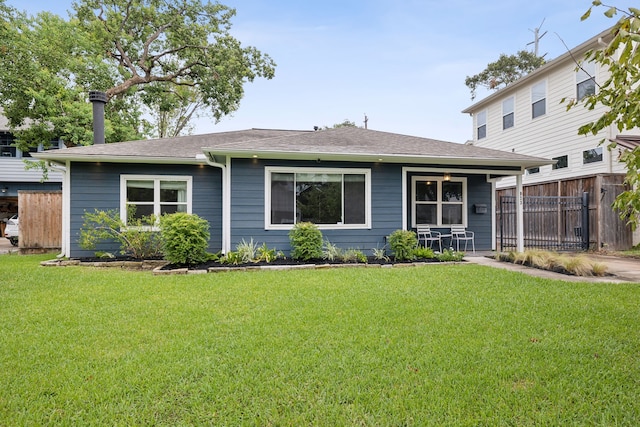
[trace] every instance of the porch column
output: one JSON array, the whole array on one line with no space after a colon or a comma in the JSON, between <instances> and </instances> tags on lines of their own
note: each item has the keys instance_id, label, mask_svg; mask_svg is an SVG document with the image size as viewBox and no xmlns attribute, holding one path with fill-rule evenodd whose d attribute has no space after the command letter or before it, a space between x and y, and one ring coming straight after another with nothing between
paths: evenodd
<instances>
[{"instance_id":1,"label":"porch column","mask_svg":"<svg viewBox=\"0 0 640 427\"><path fill-rule=\"evenodd\" d=\"M523 222L524 218L523 211L523 196L522 175L516 175L516 191L518 199L516 207L516 236L517 240L516 247L517 252L524 252L524 229Z\"/></svg>"}]
</instances>

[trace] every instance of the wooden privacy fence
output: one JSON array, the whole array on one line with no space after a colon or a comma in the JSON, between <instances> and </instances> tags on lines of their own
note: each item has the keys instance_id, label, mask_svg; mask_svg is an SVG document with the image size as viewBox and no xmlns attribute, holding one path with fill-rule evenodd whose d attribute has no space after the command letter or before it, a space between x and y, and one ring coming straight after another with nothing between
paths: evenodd
<instances>
[{"instance_id":1,"label":"wooden privacy fence","mask_svg":"<svg viewBox=\"0 0 640 427\"><path fill-rule=\"evenodd\" d=\"M19 239L19 247L21 251L30 253L37 252L43 252L61 248L62 220L62 191L18 191L18 209L20 236Z\"/></svg>"}]
</instances>

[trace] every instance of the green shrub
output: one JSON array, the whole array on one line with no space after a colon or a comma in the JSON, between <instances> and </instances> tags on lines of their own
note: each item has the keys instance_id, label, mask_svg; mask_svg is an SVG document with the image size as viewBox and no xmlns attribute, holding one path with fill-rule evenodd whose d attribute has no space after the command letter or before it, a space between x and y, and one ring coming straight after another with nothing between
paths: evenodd
<instances>
[{"instance_id":1,"label":"green shrub","mask_svg":"<svg viewBox=\"0 0 640 427\"><path fill-rule=\"evenodd\" d=\"M194 214L182 213L173 213L175 214L163 215L160 220L162 246L165 258L171 263L185 265L192 265L204 262L210 259L210 255L207 253L208 243L210 237L209 228L209 222Z\"/></svg>"},{"instance_id":2,"label":"green shrub","mask_svg":"<svg viewBox=\"0 0 640 427\"><path fill-rule=\"evenodd\" d=\"M327 240L324 243L323 258L329 261L341 260L344 254L343 250L336 245Z\"/></svg>"},{"instance_id":3,"label":"green shrub","mask_svg":"<svg viewBox=\"0 0 640 427\"><path fill-rule=\"evenodd\" d=\"M430 248L420 247L418 247L414 249L414 255L416 258L423 259L431 259L435 258L435 254L433 250Z\"/></svg>"},{"instance_id":4,"label":"green shrub","mask_svg":"<svg viewBox=\"0 0 640 427\"><path fill-rule=\"evenodd\" d=\"M386 254L386 246L382 248L375 247L377 248L372 248L372 252L374 259L379 260L383 260L388 262L390 259Z\"/></svg>"},{"instance_id":5,"label":"green shrub","mask_svg":"<svg viewBox=\"0 0 640 427\"><path fill-rule=\"evenodd\" d=\"M86 212L83 217L83 223L80 230L79 246L83 249L94 250L99 243L114 241L119 244L121 254L131 256L138 259L158 257L162 255L161 246L161 240L158 232L153 230L157 219L153 216L134 218L135 210L131 209L128 213L127 224L123 222L117 210Z\"/></svg>"},{"instance_id":6,"label":"green shrub","mask_svg":"<svg viewBox=\"0 0 640 427\"><path fill-rule=\"evenodd\" d=\"M323 257L323 240L322 233L315 224L308 222L300 222L293 227L289 233L290 244L292 248L291 255L292 259L307 261L311 259L318 259Z\"/></svg>"},{"instance_id":7,"label":"green shrub","mask_svg":"<svg viewBox=\"0 0 640 427\"><path fill-rule=\"evenodd\" d=\"M394 254L396 260L401 261L415 259L414 251L418 243L417 237L415 232L408 230L397 230L388 235L388 240L390 247Z\"/></svg>"},{"instance_id":8,"label":"green shrub","mask_svg":"<svg viewBox=\"0 0 640 427\"><path fill-rule=\"evenodd\" d=\"M367 263L368 260L365 254L361 250L355 249L349 249L344 251L341 258L342 262L353 263Z\"/></svg>"},{"instance_id":9,"label":"green shrub","mask_svg":"<svg viewBox=\"0 0 640 427\"><path fill-rule=\"evenodd\" d=\"M458 262L463 260L464 254L463 252L459 252L452 249L446 249L441 253L436 255L436 257L439 261L444 262Z\"/></svg>"},{"instance_id":10,"label":"green shrub","mask_svg":"<svg viewBox=\"0 0 640 427\"><path fill-rule=\"evenodd\" d=\"M282 252L275 250L277 249L272 249L268 248L267 244L264 242L262 246L258 247L257 251L257 255L256 262L265 262L269 263L274 261L279 258L283 257Z\"/></svg>"},{"instance_id":11,"label":"green shrub","mask_svg":"<svg viewBox=\"0 0 640 427\"><path fill-rule=\"evenodd\" d=\"M240 258L242 263L256 262L257 260L258 247L256 243L255 244L252 237L248 243L243 239L236 247L236 251Z\"/></svg>"},{"instance_id":12,"label":"green shrub","mask_svg":"<svg viewBox=\"0 0 640 427\"><path fill-rule=\"evenodd\" d=\"M235 251L230 251L225 254L225 255L221 257L218 261L223 264L227 264L236 265L240 264L244 262L242 256L239 252Z\"/></svg>"}]
</instances>

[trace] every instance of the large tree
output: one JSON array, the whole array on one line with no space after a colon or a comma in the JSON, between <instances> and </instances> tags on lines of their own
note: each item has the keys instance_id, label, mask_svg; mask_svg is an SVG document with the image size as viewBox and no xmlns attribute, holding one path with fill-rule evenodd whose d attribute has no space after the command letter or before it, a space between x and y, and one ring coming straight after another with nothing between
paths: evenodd
<instances>
[{"instance_id":1,"label":"large tree","mask_svg":"<svg viewBox=\"0 0 640 427\"><path fill-rule=\"evenodd\" d=\"M620 132L640 128L640 44L640 9L634 8L622 9L604 4L598 0L594 0L592 5L582 17L582 20L588 19L594 7L603 7L605 15L610 18L620 17L612 28L612 39L605 48L590 50L585 57L585 61L594 61L609 70L610 76L606 81L599 83L597 91L580 102L572 101L568 103L568 109L581 105L591 110L600 104L605 106L605 112L595 121L581 126L578 130L579 135L596 134L612 125ZM618 195L613 205L620 213L621 217L627 220L634 230L639 223L640 205L640 146L632 150L624 150L621 157L627 168L626 181L629 189ZM611 143L608 148L614 148L616 143Z\"/></svg>"},{"instance_id":2,"label":"large tree","mask_svg":"<svg viewBox=\"0 0 640 427\"><path fill-rule=\"evenodd\" d=\"M521 50L514 55L501 54L497 61L489 63L483 71L475 75L466 77L465 84L470 89L471 95L471 100L475 99L476 93L479 86L492 90L497 90L515 81L544 64L544 59L531 52L525 50Z\"/></svg>"},{"instance_id":3,"label":"large tree","mask_svg":"<svg viewBox=\"0 0 640 427\"><path fill-rule=\"evenodd\" d=\"M236 110L244 93L243 86L257 77L273 78L275 65L271 58L253 47L245 47L229 33L235 10L218 3L204 3L200 0L77 0L68 20L46 12L31 17L6 5L4 0L0 0L0 106L18 138L18 148L23 149L60 138L67 143L83 145L92 143L91 106L87 103L89 90L104 90L107 96L105 135L107 142L126 140L148 135L164 135L168 130L157 123L153 130L142 114L149 111L165 113L195 103L216 120ZM196 113L187 109L187 115ZM184 129L188 124L179 124Z\"/></svg>"}]
</instances>

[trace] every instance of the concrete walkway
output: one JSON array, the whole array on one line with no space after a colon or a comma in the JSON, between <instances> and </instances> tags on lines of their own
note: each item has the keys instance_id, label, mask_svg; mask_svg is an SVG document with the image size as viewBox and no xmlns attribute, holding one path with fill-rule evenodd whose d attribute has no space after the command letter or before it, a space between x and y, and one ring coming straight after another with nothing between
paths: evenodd
<instances>
[{"instance_id":1,"label":"concrete walkway","mask_svg":"<svg viewBox=\"0 0 640 427\"><path fill-rule=\"evenodd\" d=\"M476 255L468 254L464 257L468 262L513 271L520 272L538 277L559 280L581 282L605 282L614 283L635 282L640 283L640 260L631 258L618 257L612 255L584 254L593 262L598 262L607 265L607 274L611 274L614 276L596 277L582 277L566 275L510 263L497 261L487 256L488 254L477 253Z\"/></svg>"}]
</instances>

